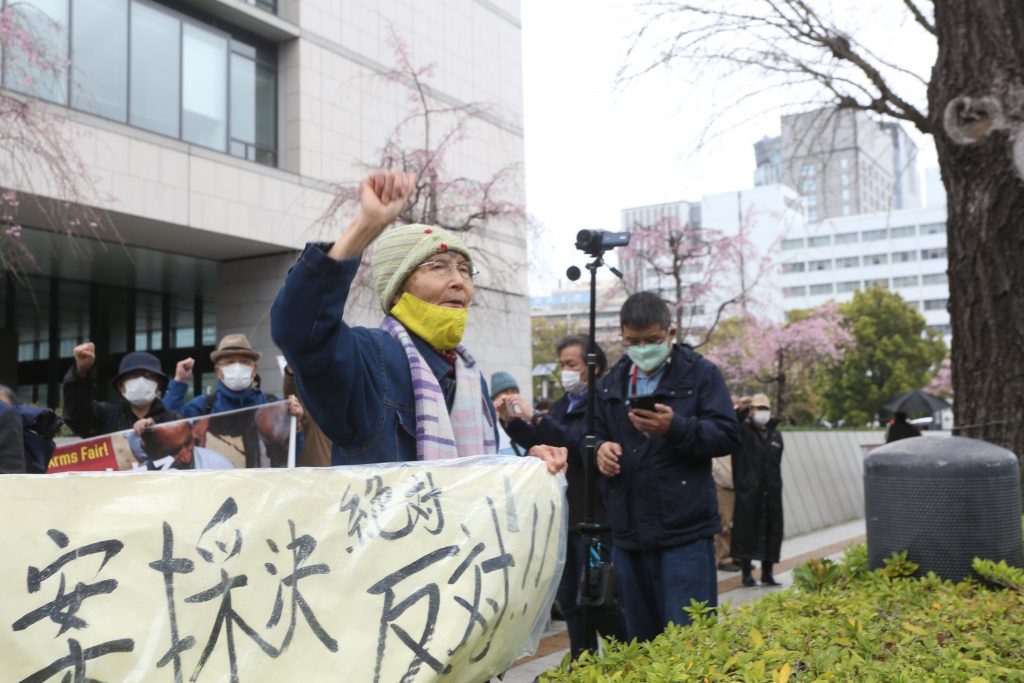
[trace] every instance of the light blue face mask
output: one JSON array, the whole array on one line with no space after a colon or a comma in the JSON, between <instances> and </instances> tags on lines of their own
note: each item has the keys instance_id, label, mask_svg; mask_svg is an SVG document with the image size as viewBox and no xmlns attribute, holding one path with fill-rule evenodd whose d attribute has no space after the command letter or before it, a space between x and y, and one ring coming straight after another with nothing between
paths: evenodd
<instances>
[{"instance_id":1,"label":"light blue face mask","mask_svg":"<svg viewBox=\"0 0 1024 683\"><path fill-rule=\"evenodd\" d=\"M628 356L639 369L645 373L649 373L656 369L663 363L670 353L671 345L671 341L667 340L666 342L654 344L647 344L627 347L626 352Z\"/></svg>"}]
</instances>

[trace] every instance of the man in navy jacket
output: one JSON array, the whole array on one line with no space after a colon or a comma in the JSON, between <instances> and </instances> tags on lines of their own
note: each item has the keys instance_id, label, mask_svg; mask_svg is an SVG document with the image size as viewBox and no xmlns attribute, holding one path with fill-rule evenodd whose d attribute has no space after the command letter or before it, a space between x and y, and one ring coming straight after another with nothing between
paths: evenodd
<instances>
[{"instance_id":1,"label":"man in navy jacket","mask_svg":"<svg viewBox=\"0 0 1024 683\"><path fill-rule=\"evenodd\" d=\"M729 393L719 370L687 345L674 343L676 331L666 304L654 293L642 292L627 298L619 315L626 354L598 384L595 429L598 445L597 458L614 545L613 561L620 578L629 637L647 641L659 634L670 621L684 626L690 619L684 609L692 599L717 606L717 585L713 538L721 527L710 460L728 454L738 443L738 425ZM635 396L653 395L653 409L637 408Z\"/></svg>"}]
</instances>

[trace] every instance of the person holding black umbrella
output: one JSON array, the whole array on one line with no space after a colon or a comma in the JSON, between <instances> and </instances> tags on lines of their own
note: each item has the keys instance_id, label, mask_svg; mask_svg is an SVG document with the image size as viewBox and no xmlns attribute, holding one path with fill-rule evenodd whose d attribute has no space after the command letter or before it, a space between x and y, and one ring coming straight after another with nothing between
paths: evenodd
<instances>
[{"instance_id":1,"label":"person holding black umbrella","mask_svg":"<svg viewBox=\"0 0 1024 683\"><path fill-rule=\"evenodd\" d=\"M908 422L906 412L895 412L893 420L888 427L886 435L886 443L890 443L902 439L921 436L921 432L917 426Z\"/></svg>"}]
</instances>

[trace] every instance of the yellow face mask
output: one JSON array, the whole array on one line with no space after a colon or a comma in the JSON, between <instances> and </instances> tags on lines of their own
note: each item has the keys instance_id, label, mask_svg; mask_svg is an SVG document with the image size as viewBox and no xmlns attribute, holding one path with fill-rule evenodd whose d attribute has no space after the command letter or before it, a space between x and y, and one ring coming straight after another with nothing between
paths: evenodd
<instances>
[{"instance_id":1,"label":"yellow face mask","mask_svg":"<svg viewBox=\"0 0 1024 683\"><path fill-rule=\"evenodd\" d=\"M453 308L434 305L426 302L405 291L390 312L408 329L420 337L435 349L444 350L454 349L461 341L468 318L468 308Z\"/></svg>"}]
</instances>

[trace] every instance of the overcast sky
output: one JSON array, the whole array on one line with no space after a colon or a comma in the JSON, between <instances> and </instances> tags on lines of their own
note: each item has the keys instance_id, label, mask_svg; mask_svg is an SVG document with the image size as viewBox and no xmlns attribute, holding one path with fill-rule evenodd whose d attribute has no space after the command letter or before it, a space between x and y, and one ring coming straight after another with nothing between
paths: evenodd
<instances>
[{"instance_id":1,"label":"overcast sky","mask_svg":"<svg viewBox=\"0 0 1024 683\"><path fill-rule=\"evenodd\" d=\"M632 3L603 0L523 0L523 39L527 209L547 227L549 238L541 249L532 249L531 294L544 294L559 283L567 266L582 261L572 247L577 229L619 230L621 208L677 200L699 200L702 195L752 187L755 167L753 145L760 137L780 134L779 113L741 115L746 121L729 126L728 132L696 151L696 143L724 94L709 84L701 90L690 85L682 74L658 72L626 86L616 84L616 74L625 64L629 38L639 21ZM863 11L865 1L833 0L833 4L865 18L882 50L899 43L902 52L892 57L926 75L929 62L928 45L913 42L916 31L878 20L878 14ZM931 141L905 126L921 150L921 168L937 165Z\"/></svg>"}]
</instances>

